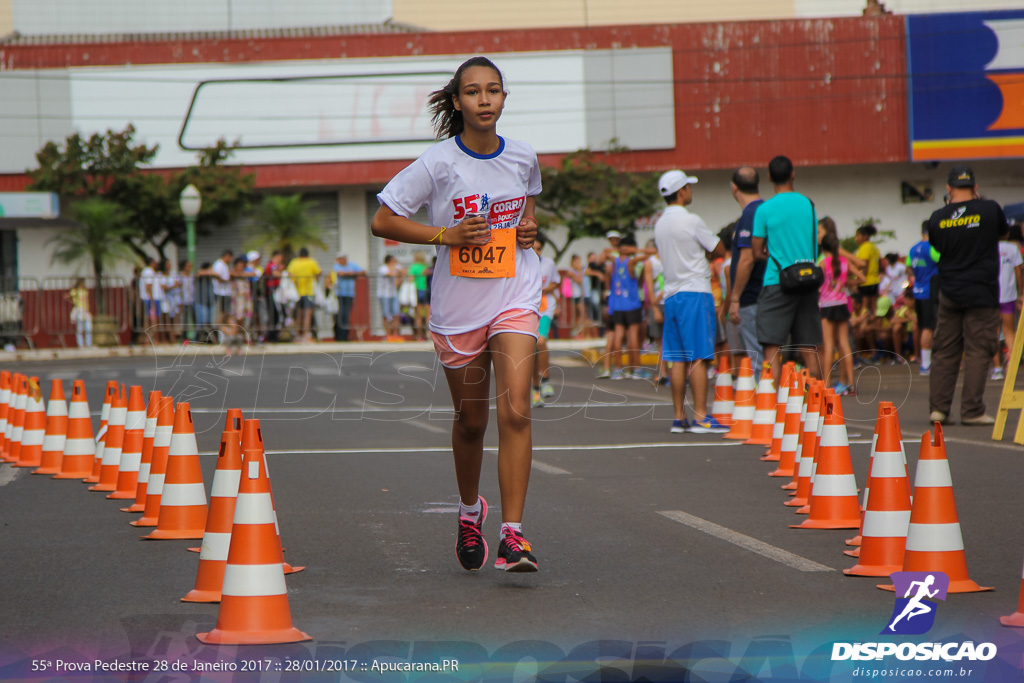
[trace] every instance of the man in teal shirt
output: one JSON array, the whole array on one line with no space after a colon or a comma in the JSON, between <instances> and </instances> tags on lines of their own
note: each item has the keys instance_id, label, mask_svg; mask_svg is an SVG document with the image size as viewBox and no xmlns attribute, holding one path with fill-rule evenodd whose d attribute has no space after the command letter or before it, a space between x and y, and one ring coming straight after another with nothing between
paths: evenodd
<instances>
[{"instance_id":1,"label":"man in teal shirt","mask_svg":"<svg viewBox=\"0 0 1024 683\"><path fill-rule=\"evenodd\" d=\"M786 293L779 284L779 271L799 262L817 262L817 219L813 203L794 189L794 171L792 162L786 156L777 156L769 163L769 173L776 195L763 203L755 214L751 249L756 260L768 261L758 302L757 333L766 361L771 364L773 377L779 378L781 362L779 351L791 338L793 344L799 347L806 366L814 376L821 377L817 348L823 341L817 290L800 294Z\"/></svg>"}]
</instances>

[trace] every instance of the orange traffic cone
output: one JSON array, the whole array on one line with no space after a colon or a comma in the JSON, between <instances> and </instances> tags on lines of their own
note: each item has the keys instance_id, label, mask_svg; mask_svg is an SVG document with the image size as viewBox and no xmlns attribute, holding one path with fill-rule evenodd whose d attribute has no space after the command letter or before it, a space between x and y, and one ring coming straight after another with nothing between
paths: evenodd
<instances>
[{"instance_id":1,"label":"orange traffic cone","mask_svg":"<svg viewBox=\"0 0 1024 683\"><path fill-rule=\"evenodd\" d=\"M20 451L18 461L13 463L13 467L31 467L35 468L41 466L43 441L45 436L46 420L46 409L38 379L34 377L29 380Z\"/></svg>"},{"instance_id":2,"label":"orange traffic cone","mask_svg":"<svg viewBox=\"0 0 1024 683\"><path fill-rule=\"evenodd\" d=\"M118 500L132 500L136 498L143 443L143 436L146 420L146 407L142 397L142 387L137 385L130 387L128 399L122 449L117 474L115 490L106 498Z\"/></svg>"},{"instance_id":3,"label":"orange traffic cone","mask_svg":"<svg viewBox=\"0 0 1024 683\"><path fill-rule=\"evenodd\" d=\"M51 383L51 390L46 412L46 425L42 448L41 466L31 473L53 475L60 471L68 424L68 409L61 380L53 379Z\"/></svg>"},{"instance_id":4,"label":"orange traffic cone","mask_svg":"<svg viewBox=\"0 0 1024 683\"><path fill-rule=\"evenodd\" d=\"M12 377L9 371L0 371L0 462L4 462L4 456L6 445L6 435L11 396L11 381Z\"/></svg>"},{"instance_id":5,"label":"orange traffic cone","mask_svg":"<svg viewBox=\"0 0 1024 683\"><path fill-rule=\"evenodd\" d=\"M736 382L734 404L732 416L732 428L723 438L734 440L745 440L751 438L753 418L755 411L755 386L749 357L744 357L741 361L740 371Z\"/></svg>"},{"instance_id":6,"label":"orange traffic cone","mask_svg":"<svg viewBox=\"0 0 1024 683\"><path fill-rule=\"evenodd\" d=\"M114 398L118 393L118 385L116 381L111 380L107 382L104 394L104 400L101 410L99 430L96 432L95 451L96 453L93 467L92 474L83 481L87 483L95 484L99 482L108 426L109 415Z\"/></svg>"},{"instance_id":7,"label":"orange traffic cone","mask_svg":"<svg viewBox=\"0 0 1024 683\"><path fill-rule=\"evenodd\" d=\"M90 412L86 396L84 381L76 379L73 383L72 398L68 413L67 439L65 439L60 472L55 475L53 479L83 479L91 475L95 454L95 443Z\"/></svg>"},{"instance_id":8,"label":"orange traffic cone","mask_svg":"<svg viewBox=\"0 0 1024 683\"><path fill-rule=\"evenodd\" d=\"M768 475L774 477L788 477L792 479L796 472L796 462L797 452L800 446L801 417L804 409L804 393L801 378L792 375L790 381L791 386L787 392L783 433L781 440L779 467Z\"/></svg>"},{"instance_id":9,"label":"orange traffic cone","mask_svg":"<svg viewBox=\"0 0 1024 683\"><path fill-rule=\"evenodd\" d=\"M292 621L283 568L280 541L277 535L270 482L263 457L258 448L245 449L231 539L222 588L222 598L215 629L207 633L196 634L199 641L210 644L268 644L306 641L312 638L295 628ZM245 429L259 429L258 420L246 420Z\"/></svg>"},{"instance_id":10,"label":"orange traffic cone","mask_svg":"<svg viewBox=\"0 0 1024 683\"><path fill-rule=\"evenodd\" d=\"M259 450L263 455L265 464L269 475L269 466L266 461L266 455L261 430L257 428L243 428L243 451L247 448L254 448ZM283 561L284 571L286 575L303 571L305 566L292 566L287 561ZM276 509L276 505L272 498L271 502L274 509L275 527L278 531L279 538L280 536L280 527L277 522Z\"/></svg>"},{"instance_id":11,"label":"orange traffic cone","mask_svg":"<svg viewBox=\"0 0 1024 683\"><path fill-rule=\"evenodd\" d=\"M5 461L9 463L16 463L20 457L21 441L24 424L24 417L27 400L27 388L28 378L20 373L15 375L15 382L12 392L12 399L13 417L8 423L7 447L5 451Z\"/></svg>"},{"instance_id":12,"label":"orange traffic cone","mask_svg":"<svg viewBox=\"0 0 1024 683\"><path fill-rule=\"evenodd\" d=\"M765 363L759 380L757 384L757 390L755 396L755 410L751 430L751 435L745 442L746 444L771 446L772 437L775 420L776 406L776 390L774 384L774 379L769 362Z\"/></svg>"},{"instance_id":13,"label":"orange traffic cone","mask_svg":"<svg viewBox=\"0 0 1024 683\"><path fill-rule=\"evenodd\" d=\"M827 389L825 409L822 414L823 424L816 469L812 475L809 517L798 525L791 525L791 528L813 529L836 529L859 528L861 519L857 489L840 400L831 389Z\"/></svg>"},{"instance_id":14,"label":"orange traffic cone","mask_svg":"<svg viewBox=\"0 0 1024 683\"><path fill-rule=\"evenodd\" d=\"M895 410L894 403L887 401L880 401L878 405L878 413L870 453L868 475L864 489L861 505L862 510L867 510L872 479L873 464L877 448L880 424L880 420L883 414L887 414L887 409ZM908 501L911 497L911 493L905 452L902 442L902 436L897 416L896 423L896 440L899 445L900 458L903 464L904 478L907 490ZM845 541L846 545L855 547L853 551L844 551L845 554L851 557L859 557L862 540L862 534L864 518L862 514L862 525L861 532L856 536Z\"/></svg>"},{"instance_id":15,"label":"orange traffic cone","mask_svg":"<svg viewBox=\"0 0 1024 683\"><path fill-rule=\"evenodd\" d=\"M111 492L116 490L118 472L124 440L127 411L127 398L122 386L121 391L114 395L108 417L107 429L103 444L103 451L99 481L88 490L100 492Z\"/></svg>"},{"instance_id":16,"label":"orange traffic cone","mask_svg":"<svg viewBox=\"0 0 1024 683\"><path fill-rule=\"evenodd\" d=\"M817 432L820 420L819 413L823 396L822 382L813 380L808 383L805 395L800 439L796 459L794 480L781 488L793 491L791 500L783 502L785 506L798 507L797 514L808 504L811 488L811 482L817 450Z\"/></svg>"},{"instance_id":17,"label":"orange traffic cone","mask_svg":"<svg viewBox=\"0 0 1024 683\"><path fill-rule=\"evenodd\" d=\"M158 401L157 414L157 423L153 439L151 467L147 483L146 500L143 515L140 519L130 522L131 525L139 527L155 527L158 523L161 507L163 487L167 467L169 448L175 419L173 398L169 396L161 396Z\"/></svg>"},{"instance_id":18,"label":"orange traffic cone","mask_svg":"<svg viewBox=\"0 0 1024 683\"><path fill-rule=\"evenodd\" d=\"M1011 615L1000 617L1000 623L1005 626L1011 627L1024 627L1024 573L1022 573L1021 589L1019 598L1017 611Z\"/></svg>"},{"instance_id":19,"label":"orange traffic cone","mask_svg":"<svg viewBox=\"0 0 1024 683\"><path fill-rule=\"evenodd\" d=\"M243 414L241 409L229 409L226 415L225 426L221 437L222 443L227 433L232 432L238 432L239 444L239 459L241 456L241 437L243 422ZM211 517L214 512L214 501L212 491L207 522L207 534L211 525ZM187 549L189 552L200 553L202 549L201 547L191 547ZM231 517L228 516L226 525L230 534ZM212 486L216 489L216 471L215 478ZM227 547L225 544L224 549L225 561L226 555ZM218 468L220 465L221 460L218 460ZM233 492L232 498L233 500L235 495ZM235 492L237 494L237 485Z\"/></svg>"},{"instance_id":20,"label":"orange traffic cone","mask_svg":"<svg viewBox=\"0 0 1024 683\"><path fill-rule=\"evenodd\" d=\"M189 402L178 403L175 413L174 427L168 452L166 476L163 485L160 513L157 528L144 538L151 540L182 539L200 539L204 536L207 514L207 502Z\"/></svg>"},{"instance_id":21,"label":"orange traffic cone","mask_svg":"<svg viewBox=\"0 0 1024 683\"><path fill-rule=\"evenodd\" d=\"M157 413L161 392L157 391L150 391L146 411L142 440L142 448L134 502L128 508L120 508L125 513L144 512L147 495L149 477L152 461L153 444L157 421Z\"/></svg>"},{"instance_id":22,"label":"orange traffic cone","mask_svg":"<svg viewBox=\"0 0 1024 683\"><path fill-rule=\"evenodd\" d=\"M907 492L907 477L899 434L899 424L896 410L892 403L884 402L876 424L876 449L871 461L869 476L871 491L863 518L861 530L862 543L859 549L859 562L854 567L843 570L846 575L869 576L887 576L902 569L911 513L910 497ZM844 551L849 556L856 551Z\"/></svg>"},{"instance_id":23,"label":"orange traffic cone","mask_svg":"<svg viewBox=\"0 0 1024 683\"><path fill-rule=\"evenodd\" d=\"M784 430L785 417L791 380L791 375L795 366L794 362L788 362L783 365L781 379L777 392L775 418L772 431L772 439L770 447L761 458L762 461L775 462L779 461L781 457L781 443Z\"/></svg>"},{"instance_id":24,"label":"orange traffic cone","mask_svg":"<svg viewBox=\"0 0 1024 683\"><path fill-rule=\"evenodd\" d=\"M207 523L200 553L195 588L180 600L186 602L198 602L215 603L221 601L221 590L228 556L242 466L241 435L240 431L223 431L217 465L212 485Z\"/></svg>"},{"instance_id":25,"label":"orange traffic cone","mask_svg":"<svg viewBox=\"0 0 1024 683\"><path fill-rule=\"evenodd\" d=\"M715 379L714 398L711 412L713 417L725 426L732 426L732 414L734 407L734 393L728 355L724 354L720 357L718 371Z\"/></svg>"},{"instance_id":26,"label":"orange traffic cone","mask_svg":"<svg viewBox=\"0 0 1024 683\"><path fill-rule=\"evenodd\" d=\"M902 571L941 571L946 573L950 582L947 593L960 593L992 590L992 588L982 587L969 578L961 530L958 519L941 424L935 423L934 442L930 431L923 434L915 476L913 501ZM894 590L893 585L879 585L884 590Z\"/></svg>"}]
</instances>

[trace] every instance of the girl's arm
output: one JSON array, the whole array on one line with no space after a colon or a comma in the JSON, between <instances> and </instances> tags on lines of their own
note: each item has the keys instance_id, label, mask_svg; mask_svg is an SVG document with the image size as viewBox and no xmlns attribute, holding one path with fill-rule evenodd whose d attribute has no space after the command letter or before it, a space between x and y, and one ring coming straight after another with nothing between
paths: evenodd
<instances>
[{"instance_id":1,"label":"girl's arm","mask_svg":"<svg viewBox=\"0 0 1024 683\"><path fill-rule=\"evenodd\" d=\"M859 258L841 247L839 249L839 255L844 258L846 258L849 263L859 268L865 268L867 264L866 261Z\"/></svg>"},{"instance_id":2,"label":"girl's arm","mask_svg":"<svg viewBox=\"0 0 1024 683\"><path fill-rule=\"evenodd\" d=\"M858 267L852 263L848 263L847 280L847 285L851 286L855 286L865 281L865 277Z\"/></svg>"},{"instance_id":3,"label":"girl's arm","mask_svg":"<svg viewBox=\"0 0 1024 683\"><path fill-rule=\"evenodd\" d=\"M385 204L381 204L371 222L371 232L375 236L410 244L441 244L448 246L483 245L490 241L490 229L484 217L470 217L450 228L440 228L423 225L397 214ZM527 206L531 208L532 204L528 199ZM531 245L533 238L531 234L530 241Z\"/></svg>"}]
</instances>

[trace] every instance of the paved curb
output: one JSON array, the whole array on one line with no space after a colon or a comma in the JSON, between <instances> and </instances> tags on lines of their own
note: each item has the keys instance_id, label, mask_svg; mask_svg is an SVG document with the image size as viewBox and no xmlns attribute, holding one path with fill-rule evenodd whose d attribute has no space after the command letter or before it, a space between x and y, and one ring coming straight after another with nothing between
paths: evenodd
<instances>
[{"instance_id":1,"label":"paved curb","mask_svg":"<svg viewBox=\"0 0 1024 683\"><path fill-rule=\"evenodd\" d=\"M117 358L172 357L194 353L223 353L226 347L191 343L182 345L137 346L103 348L43 349L0 352L0 363L60 361ZM274 355L285 356L310 354L375 353L398 351L407 352L411 351L434 352L433 343L420 341L402 342L329 342L306 344L291 343L258 345L245 347L242 355ZM565 351L581 351L594 347L603 347L604 341L600 339L585 339L581 340L551 340L549 344L550 350Z\"/></svg>"}]
</instances>

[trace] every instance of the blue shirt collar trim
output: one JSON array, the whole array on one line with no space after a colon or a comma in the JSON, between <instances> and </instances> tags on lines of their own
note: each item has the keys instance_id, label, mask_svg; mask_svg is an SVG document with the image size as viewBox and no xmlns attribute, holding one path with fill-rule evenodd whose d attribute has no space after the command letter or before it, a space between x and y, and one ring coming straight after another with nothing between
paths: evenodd
<instances>
[{"instance_id":1,"label":"blue shirt collar trim","mask_svg":"<svg viewBox=\"0 0 1024 683\"><path fill-rule=\"evenodd\" d=\"M505 140L500 136L498 136L499 141L499 145L496 151L487 155L482 155L471 150L463 144L460 134L455 139L457 146L465 153L472 158L484 160L496 158L502 153L505 147Z\"/></svg>"}]
</instances>

